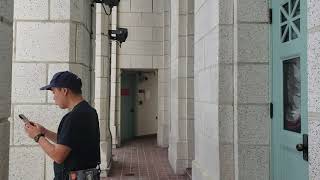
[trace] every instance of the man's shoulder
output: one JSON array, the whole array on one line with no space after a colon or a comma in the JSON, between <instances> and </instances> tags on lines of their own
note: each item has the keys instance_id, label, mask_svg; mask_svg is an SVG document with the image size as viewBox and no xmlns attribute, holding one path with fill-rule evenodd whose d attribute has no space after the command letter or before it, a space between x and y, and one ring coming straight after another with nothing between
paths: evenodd
<instances>
[{"instance_id":1,"label":"man's shoulder","mask_svg":"<svg viewBox=\"0 0 320 180\"><path fill-rule=\"evenodd\" d=\"M73 112L95 112L96 110L86 101L82 101L77 108L72 111Z\"/></svg>"},{"instance_id":2,"label":"man's shoulder","mask_svg":"<svg viewBox=\"0 0 320 180\"><path fill-rule=\"evenodd\" d=\"M97 116L97 112L96 111L90 104L86 102L82 102L77 108L73 110L69 113L68 118L73 119L81 119L90 117L92 118L93 116Z\"/></svg>"}]
</instances>

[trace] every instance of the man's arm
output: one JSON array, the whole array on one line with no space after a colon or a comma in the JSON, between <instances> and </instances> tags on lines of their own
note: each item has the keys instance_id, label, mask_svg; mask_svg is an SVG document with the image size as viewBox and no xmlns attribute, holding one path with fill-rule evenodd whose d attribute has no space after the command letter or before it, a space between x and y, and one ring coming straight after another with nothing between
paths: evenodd
<instances>
[{"instance_id":1,"label":"man's arm","mask_svg":"<svg viewBox=\"0 0 320 180\"><path fill-rule=\"evenodd\" d=\"M51 141L55 143L57 143L57 134L56 133L51 131L47 129L45 129L44 133L45 137L49 139Z\"/></svg>"},{"instance_id":2,"label":"man's arm","mask_svg":"<svg viewBox=\"0 0 320 180\"><path fill-rule=\"evenodd\" d=\"M49 157L53 159L56 163L60 164L64 162L64 161L67 157L71 151L71 148L67 146L59 144L51 144L46 138L42 137L41 136L38 142L41 147Z\"/></svg>"},{"instance_id":3,"label":"man's arm","mask_svg":"<svg viewBox=\"0 0 320 180\"><path fill-rule=\"evenodd\" d=\"M40 135L40 139L38 141L39 144L46 154L56 162L60 164L66 159L69 154L71 150L71 148L67 146L59 144L53 144L48 141L45 137L41 136ZM31 125L30 123L26 123L25 126L25 130L27 133L29 137L34 139L34 137L42 133L44 133L44 128L40 125L36 123L34 124L36 125ZM55 133L50 133L49 131L48 136L53 136L53 138L57 139Z\"/></svg>"}]
</instances>

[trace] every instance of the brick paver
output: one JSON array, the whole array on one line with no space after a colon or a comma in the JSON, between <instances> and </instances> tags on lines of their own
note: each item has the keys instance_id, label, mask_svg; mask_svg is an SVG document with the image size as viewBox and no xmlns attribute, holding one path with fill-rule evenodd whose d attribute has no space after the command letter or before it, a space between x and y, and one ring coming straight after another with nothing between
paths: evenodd
<instances>
[{"instance_id":1,"label":"brick paver","mask_svg":"<svg viewBox=\"0 0 320 180\"><path fill-rule=\"evenodd\" d=\"M110 174L109 178L103 178L100 180L187 180L186 176L182 175L175 175L169 164L168 157L168 149L164 148L158 147L156 143L156 137L144 137L125 143L122 148L113 149L113 167Z\"/></svg>"}]
</instances>

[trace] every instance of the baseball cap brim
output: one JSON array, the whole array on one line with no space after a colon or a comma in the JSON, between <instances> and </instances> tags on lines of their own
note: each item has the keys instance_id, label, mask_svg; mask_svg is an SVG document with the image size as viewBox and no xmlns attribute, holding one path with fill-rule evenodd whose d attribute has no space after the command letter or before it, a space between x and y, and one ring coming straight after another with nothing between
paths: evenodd
<instances>
[{"instance_id":1,"label":"baseball cap brim","mask_svg":"<svg viewBox=\"0 0 320 180\"><path fill-rule=\"evenodd\" d=\"M50 85L47 85L43 87L40 88L40 90L51 90L52 89L52 85L48 84Z\"/></svg>"}]
</instances>

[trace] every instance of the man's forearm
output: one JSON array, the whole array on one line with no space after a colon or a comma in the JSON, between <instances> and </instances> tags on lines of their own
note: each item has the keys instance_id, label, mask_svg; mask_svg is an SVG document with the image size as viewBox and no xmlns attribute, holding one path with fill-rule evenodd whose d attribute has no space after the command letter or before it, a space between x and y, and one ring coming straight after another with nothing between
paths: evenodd
<instances>
[{"instance_id":1,"label":"man's forearm","mask_svg":"<svg viewBox=\"0 0 320 180\"><path fill-rule=\"evenodd\" d=\"M51 141L55 143L57 143L57 134L47 129L46 128L45 137L47 138Z\"/></svg>"},{"instance_id":2,"label":"man's forearm","mask_svg":"<svg viewBox=\"0 0 320 180\"><path fill-rule=\"evenodd\" d=\"M55 145L50 143L46 138L42 137L41 136L38 142L40 146L50 158L51 158L55 161L57 162L58 157L57 156L55 152Z\"/></svg>"}]
</instances>

